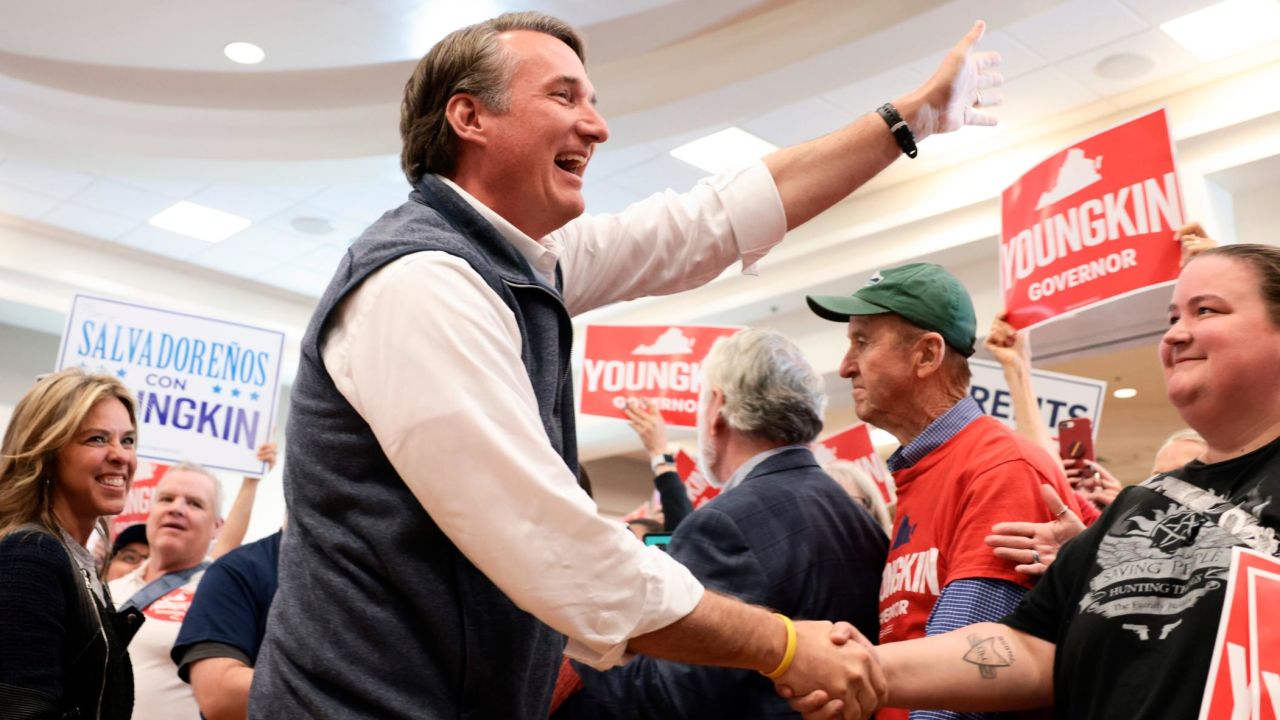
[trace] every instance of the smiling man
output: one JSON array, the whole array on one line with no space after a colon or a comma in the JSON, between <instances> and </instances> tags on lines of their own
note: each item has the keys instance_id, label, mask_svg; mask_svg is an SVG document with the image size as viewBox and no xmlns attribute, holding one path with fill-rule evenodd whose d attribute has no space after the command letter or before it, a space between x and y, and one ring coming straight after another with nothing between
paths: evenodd
<instances>
[{"instance_id":1,"label":"smiling man","mask_svg":"<svg viewBox=\"0 0 1280 720\"><path fill-rule=\"evenodd\" d=\"M132 606L141 610L147 619L130 644L135 690L133 720L167 720L173 718L199 718L199 712L192 690L177 676L177 667L170 658L170 652L209 560L210 546L219 523L220 487L216 478L199 466L183 464L169 469L155 486L146 526L146 537L151 555L135 570L109 583L111 594L121 606Z\"/></svg>"},{"instance_id":2,"label":"smiling man","mask_svg":"<svg viewBox=\"0 0 1280 720\"><path fill-rule=\"evenodd\" d=\"M785 150L700 183L689 194L660 193L614 216L584 217L583 178L595 148L610 137L583 64L583 43L573 28L546 15L519 12L453 32L424 56L406 85L401 117L402 165L413 190L407 203L385 214L354 243L321 300L304 337L292 402L284 489L294 526L281 551L280 583L254 680L251 717L537 717L546 715L562 651L599 669L617 665L630 653L761 671L795 691L825 687L848 718L870 714L884 689L865 649L831 644L828 623L795 622L704 589L687 570L660 552L647 550L622 525L604 520L579 486L570 359L573 315L614 302L697 287L739 260L747 270L794 228L849 194L929 134L995 121L975 110L977 98L994 103L997 56L972 51L984 28L977 23L925 85L824 138Z\"/></svg>"}]
</instances>

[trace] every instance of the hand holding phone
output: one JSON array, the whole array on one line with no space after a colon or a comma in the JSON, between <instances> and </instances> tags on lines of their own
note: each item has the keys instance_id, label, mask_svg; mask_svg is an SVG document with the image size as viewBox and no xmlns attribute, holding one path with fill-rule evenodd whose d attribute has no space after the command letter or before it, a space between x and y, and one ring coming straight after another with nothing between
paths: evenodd
<instances>
[{"instance_id":1,"label":"hand holding phone","mask_svg":"<svg viewBox=\"0 0 1280 720\"><path fill-rule=\"evenodd\" d=\"M1078 417L1061 421L1058 425L1058 436L1060 448L1060 455L1067 470L1076 469L1083 471L1086 467L1085 461L1095 461L1091 419L1083 417Z\"/></svg>"}]
</instances>

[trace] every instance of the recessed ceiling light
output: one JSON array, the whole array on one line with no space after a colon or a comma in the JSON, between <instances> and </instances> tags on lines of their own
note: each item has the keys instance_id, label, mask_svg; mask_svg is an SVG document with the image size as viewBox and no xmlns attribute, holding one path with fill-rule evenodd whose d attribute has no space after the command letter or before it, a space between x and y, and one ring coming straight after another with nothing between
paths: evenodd
<instances>
[{"instance_id":1,"label":"recessed ceiling light","mask_svg":"<svg viewBox=\"0 0 1280 720\"><path fill-rule=\"evenodd\" d=\"M1211 61L1250 49L1280 38L1280 4L1274 0L1226 0L1161 24L1162 30L1202 61Z\"/></svg>"},{"instance_id":2,"label":"recessed ceiling light","mask_svg":"<svg viewBox=\"0 0 1280 720\"><path fill-rule=\"evenodd\" d=\"M778 150L776 146L737 127L731 127L685 144L670 151L671 156L708 172L717 173L744 163L750 160L757 159Z\"/></svg>"},{"instance_id":3,"label":"recessed ceiling light","mask_svg":"<svg viewBox=\"0 0 1280 720\"><path fill-rule=\"evenodd\" d=\"M1095 67L1095 74L1102 78L1110 80L1130 80L1139 78L1151 72L1155 65L1154 61L1146 55L1128 52L1121 52L1102 59Z\"/></svg>"},{"instance_id":4,"label":"recessed ceiling light","mask_svg":"<svg viewBox=\"0 0 1280 720\"><path fill-rule=\"evenodd\" d=\"M295 230L301 233L315 235L323 235L331 233L334 229L332 222L327 218L312 216L299 216L293 218L290 222L291 227Z\"/></svg>"},{"instance_id":5,"label":"recessed ceiling light","mask_svg":"<svg viewBox=\"0 0 1280 720\"><path fill-rule=\"evenodd\" d=\"M265 57L265 53L262 48L254 44L246 42L233 42L225 46L224 51L226 57L236 63L250 65L260 63Z\"/></svg>"},{"instance_id":6,"label":"recessed ceiling light","mask_svg":"<svg viewBox=\"0 0 1280 720\"><path fill-rule=\"evenodd\" d=\"M1136 388L1126 387L1124 388L1118 388L1113 391L1113 397L1120 399L1127 399L1135 397L1137 394Z\"/></svg>"},{"instance_id":7,"label":"recessed ceiling light","mask_svg":"<svg viewBox=\"0 0 1280 720\"><path fill-rule=\"evenodd\" d=\"M180 201L152 217L149 221L150 225L190 237L210 242L219 242L248 227L252 223L249 219L187 201Z\"/></svg>"}]
</instances>

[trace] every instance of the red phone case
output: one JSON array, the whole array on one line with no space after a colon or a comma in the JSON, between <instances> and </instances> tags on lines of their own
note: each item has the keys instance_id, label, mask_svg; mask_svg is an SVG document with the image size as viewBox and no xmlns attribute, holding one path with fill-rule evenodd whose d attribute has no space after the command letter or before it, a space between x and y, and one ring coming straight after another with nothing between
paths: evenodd
<instances>
[{"instance_id":1,"label":"red phone case","mask_svg":"<svg viewBox=\"0 0 1280 720\"><path fill-rule=\"evenodd\" d=\"M1095 461L1091 422L1090 418L1073 418L1059 422L1058 433L1060 448L1060 454L1067 468L1079 468L1084 469L1084 460Z\"/></svg>"}]
</instances>

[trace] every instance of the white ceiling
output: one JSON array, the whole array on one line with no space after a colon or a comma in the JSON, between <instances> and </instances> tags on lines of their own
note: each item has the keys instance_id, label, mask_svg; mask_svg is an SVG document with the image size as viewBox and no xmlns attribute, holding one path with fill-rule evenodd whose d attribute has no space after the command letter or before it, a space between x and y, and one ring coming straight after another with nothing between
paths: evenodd
<instances>
[{"instance_id":1,"label":"white ceiling","mask_svg":"<svg viewBox=\"0 0 1280 720\"><path fill-rule=\"evenodd\" d=\"M767 324L791 333L824 373L833 374L841 337L802 308L805 292L845 292L879 266L927 255L955 269L974 292L981 315L998 309L994 276L999 192L1023 170L1082 136L1162 104L1169 107L1189 209L1234 239L1236 218L1273 219L1277 210L1257 199L1275 191L1280 138L1280 42L1204 65L1158 30L1159 23L1210 4L1209 0L924 0L890 3L862 0L553 0L519 5L552 12L580 26L588 39L590 69L613 133L587 170L588 211L611 212L664 187L687 188L703 174L667 154L676 145L734 124L780 146L830 131L924 81L948 46L979 16L990 22L984 46L1004 54L1006 105L993 111L1001 125L927 140L917 161L902 160L853 197L797 231L763 263L758 281L730 274L689 296L634 302L594 313L590 319L613 322L718 322ZM508 1L296 0L160 4L129 1L78 5L73 13L57 3L9 3L0 30L0 286L0 322L56 334L74 291L124 296L279 327L296 343L307 315L346 245L378 215L402 201L409 188L398 171L398 96L416 57L450 26L517 7ZM149 226L147 218L180 199L245 216L251 227L212 245ZM1143 324L1123 312L1046 331L1038 346L1066 362L1093 335L1117 338ZM588 420L582 433L589 458L631 449L625 428ZM1121 81L1098 76L1098 63L1123 52L1150 59L1150 71ZM221 55L224 44L245 39L263 46L267 59L259 66L237 66ZM294 227L298 219L324 226L329 231L312 235ZM1254 200L1243 210L1232 203L1245 189Z\"/></svg>"}]
</instances>

